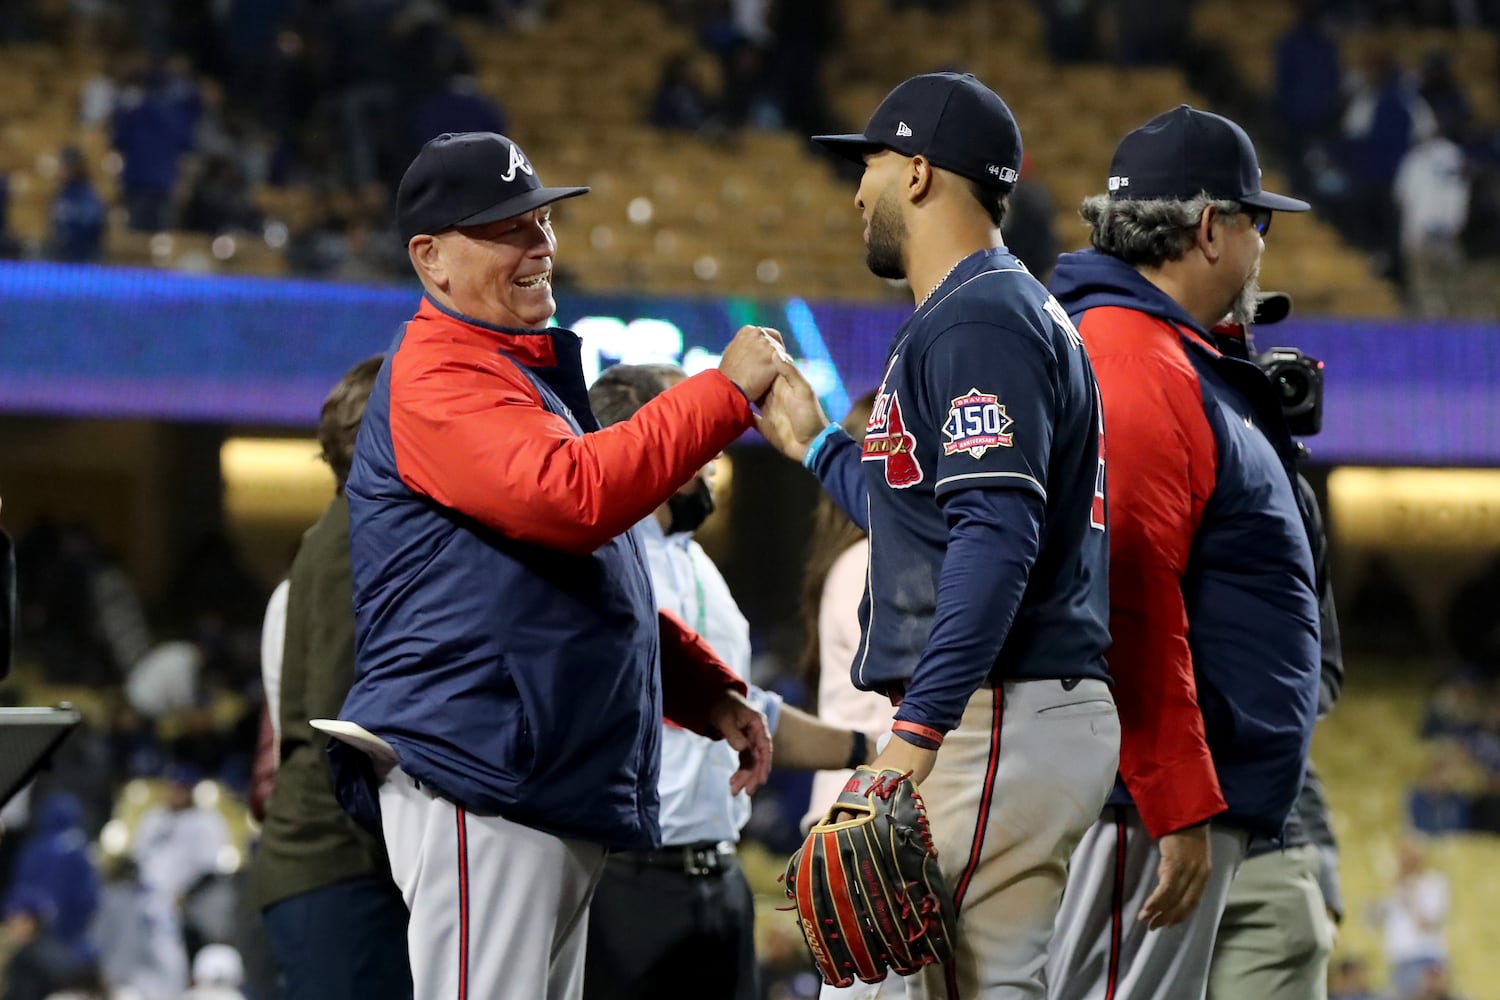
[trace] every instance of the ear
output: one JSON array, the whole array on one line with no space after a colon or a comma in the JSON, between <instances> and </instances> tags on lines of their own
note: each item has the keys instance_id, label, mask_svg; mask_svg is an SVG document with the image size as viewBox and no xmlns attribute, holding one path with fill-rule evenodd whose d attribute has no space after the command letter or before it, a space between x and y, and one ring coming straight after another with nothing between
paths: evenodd
<instances>
[{"instance_id":1,"label":"ear","mask_svg":"<svg viewBox=\"0 0 1500 1000\"><path fill-rule=\"evenodd\" d=\"M1204 209L1194 232L1195 246L1210 263L1216 263L1222 254L1223 245L1221 235L1215 232L1215 228L1220 224L1223 218L1214 206L1209 205Z\"/></svg>"},{"instance_id":2,"label":"ear","mask_svg":"<svg viewBox=\"0 0 1500 1000\"><path fill-rule=\"evenodd\" d=\"M910 203L918 203L930 194L934 180L935 168L923 155L917 155L910 162L905 183L905 196Z\"/></svg>"},{"instance_id":3,"label":"ear","mask_svg":"<svg viewBox=\"0 0 1500 1000\"><path fill-rule=\"evenodd\" d=\"M443 292L449 291L449 279L440 240L432 235L422 234L412 237L408 245L409 257L418 275Z\"/></svg>"}]
</instances>

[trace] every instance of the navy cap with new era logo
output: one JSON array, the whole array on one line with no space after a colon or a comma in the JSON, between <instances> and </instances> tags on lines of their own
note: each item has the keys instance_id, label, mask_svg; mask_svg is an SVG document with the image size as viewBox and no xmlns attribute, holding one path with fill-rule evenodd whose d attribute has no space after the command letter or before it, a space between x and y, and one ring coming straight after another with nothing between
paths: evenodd
<instances>
[{"instance_id":1,"label":"navy cap with new era logo","mask_svg":"<svg viewBox=\"0 0 1500 1000\"><path fill-rule=\"evenodd\" d=\"M444 133L426 143L408 168L398 189L396 201L397 225L405 242L420 234L434 234L457 227L477 226L521 215L559 200L587 193L588 187L545 188L520 146L501 134L488 132Z\"/></svg>"},{"instance_id":2,"label":"navy cap with new era logo","mask_svg":"<svg viewBox=\"0 0 1500 1000\"><path fill-rule=\"evenodd\" d=\"M1162 114L1124 136L1111 161L1108 193L1115 200L1190 200L1201 195L1277 211L1302 212L1311 208L1307 202L1262 190L1260 165L1253 144L1243 129L1230 119L1183 104Z\"/></svg>"},{"instance_id":3,"label":"navy cap with new era logo","mask_svg":"<svg viewBox=\"0 0 1500 1000\"><path fill-rule=\"evenodd\" d=\"M1022 143L1018 124L1002 99L971 74L945 72L914 76L895 87L875 110L863 133L813 136L813 140L839 155L859 163L870 152L887 148L905 156L925 156L932 164L996 190L1007 191L1014 187L1021 167Z\"/></svg>"}]
</instances>

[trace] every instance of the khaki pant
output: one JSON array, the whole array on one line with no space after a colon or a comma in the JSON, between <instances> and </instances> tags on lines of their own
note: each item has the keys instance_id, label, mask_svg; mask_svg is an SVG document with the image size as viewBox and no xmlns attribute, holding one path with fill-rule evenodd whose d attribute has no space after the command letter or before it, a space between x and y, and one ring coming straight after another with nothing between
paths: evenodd
<instances>
[{"instance_id":1,"label":"khaki pant","mask_svg":"<svg viewBox=\"0 0 1500 1000\"><path fill-rule=\"evenodd\" d=\"M959 727L946 737L932 774L921 786L942 870L959 903L955 960L946 966L932 966L906 979L890 975L882 984L823 989L823 1000L906 997L910 1000L1041 1000L1048 945L1066 879L1069 857L1108 799L1118 765L1119 723L1110 689L1103 681L1085 680L1070 689L1052 680L1008 683L998 690L981 689L969 702Z\"/></svg>"},{"instance_id":2,"label":"khaki pant","mask_svg":"<svg viewBox=\"0 0 1500 1000\"><path fill-rule=\"evenodd\" d=\"M1208 1000L1325 1000L1327 965L1333 942L1332 927L1317 878L1322 856L1314 844L1253 857L1243 863L1234 882L1220 926L1211 967Z\"/></svg>"}]
</instances>

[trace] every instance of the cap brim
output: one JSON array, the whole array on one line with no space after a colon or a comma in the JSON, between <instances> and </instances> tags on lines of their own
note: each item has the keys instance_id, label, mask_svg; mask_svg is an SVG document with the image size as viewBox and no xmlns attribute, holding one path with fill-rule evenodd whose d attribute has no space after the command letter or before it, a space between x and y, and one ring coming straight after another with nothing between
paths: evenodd
<instances>
[{"instance_id":1,"label":"cap brim","mask_svg":"<svg viewBox=\"0 0 1500 1000\"><path fill-rule=\"evenodd\" d=\"M858 163L864 163L864 157L870 153L886 148L883 144L874 141L863 134L841 134L839 135L820 135L811 137L813 141L839 157Z\"/></svg>"},{"instance_id":2,"label":"cap brim","mask_svg":"<svg viewBox=\"0 0 1500 1000\"><path fill-rule=\"evenodd\" d=\"M1292 307L1292 300L1290 295L1284 292L1261 292L1257 297L1256 307L1253 323L1256 327L1274 324L1283 320L1290 314Z\"/></svg>"},{"instance_id":3,"label":"cap brim","mask_svg":"<svg viewBox=\"0 0 1500 1000\"><path fill-rule=\"evenodd\" d=\"M590 191L590 187L570 187L556 188L542 187L524 193L454 223L453 228L478 226L518 216L561 200L585 194Z\"/></svg>"},{"instance_id":4,"label":"cap brim","mask_svg":"<svg viewBox=\"0 0 1500 1000\"><path fill-rule=\"evenodd\" d=\"M1310 210L1310 204L1301 200L1278 194L1263 191L1253 195L1241 197L1235 199L1244 204L1276 211L1293 212L1304 212Z\"/></svg>"}]
</instances>

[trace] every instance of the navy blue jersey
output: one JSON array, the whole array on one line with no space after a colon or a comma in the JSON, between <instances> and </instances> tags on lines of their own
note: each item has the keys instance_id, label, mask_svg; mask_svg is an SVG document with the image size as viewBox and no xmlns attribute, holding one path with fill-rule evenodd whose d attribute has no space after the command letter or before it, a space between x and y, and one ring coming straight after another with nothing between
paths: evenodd
<instances>
[{"instance_id":1,"label":"navy blue jersey","mask_svg":"<svg viewBox=\"0 0 1500 1000\"><path fill-rule=\"evenodd\" d=\"M856 687L873 690L904 690L906 702L898 716L945 732L956 724L964 702L981 683L1018 679L1108 677L1104 654L1109 643L1102 417L1097 388L1081 339L1061 307L1009 252L1000 247L964 259L896 334L860 455L846 440L814 457L813 466L836 499L869 531L871 556L867 589L860 611L863 638L851 670ZM971 596L995 609L965 620L962 609ZM960 532L986 545L957 557ZM993 534L971 534L975 518L1004 518L1008 523L978 525ZM948 634L966 628L981 633L968 643ZM855 459L862 465L863 483L851 474ZM984 650L985 663L962 662Z\"/></svg>"}]
</instances>

